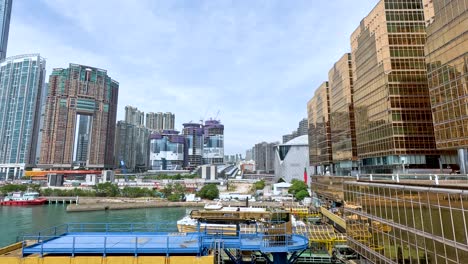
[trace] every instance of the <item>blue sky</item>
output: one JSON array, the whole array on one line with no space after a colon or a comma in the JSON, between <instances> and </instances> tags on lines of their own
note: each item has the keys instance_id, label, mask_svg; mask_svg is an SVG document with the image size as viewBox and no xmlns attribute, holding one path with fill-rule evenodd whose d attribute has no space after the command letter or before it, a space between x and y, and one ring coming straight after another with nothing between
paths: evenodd
<instances>
[{"instance_id":1,"label":"blue sky","mask_svg":"<svg viewBox=\"0 0 468 264\"><path fill-rule=\"evenodd\" d=\"M281 141L281 136L297 128L299 121L306 116L306 104L318 86L328 78L328 71L342 55L350 50L349 38L364 16L369 13L378 1L334 0L280 1L266 0L238 1L212 0L208 1L178 0L155 1L151 0L14 0L7 56L29 53L39 53L47 59L47 74L51 73L52 68L67 67L70 62L106 69L111 77L120 82L118 120L123 119L125 105L135 106L145 112L173 112L176 116L176 129L180 130L183 122L214 118L219 109L218 117L225 126L225 154L242 153L256 143L263 141Z\"/></svg>"}]
</instances>

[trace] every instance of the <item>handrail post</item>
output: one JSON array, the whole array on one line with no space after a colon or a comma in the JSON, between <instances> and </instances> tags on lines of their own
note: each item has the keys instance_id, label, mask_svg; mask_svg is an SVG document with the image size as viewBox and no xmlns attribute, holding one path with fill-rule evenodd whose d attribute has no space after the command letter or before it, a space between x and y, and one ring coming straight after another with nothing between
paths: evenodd
<instances>
[{"instance_id":1,"label":"handrail post","mask_svg":"<svg viewBox=\"0 0 468 264\"><path fill-rule=\"evenodd\" d=\"M134 256L137 257L138 253L137 254L138 248L138 238L136 235L135 240L135 251Z\"/></svg>"},{"instance_id":2,"label":"handrail post","mask_svg":"<svg viewBox=\"0 0 468 264\"><path fill-rule=\"evenodd\" d=\"M169 236L167 236L166 239L166 257L169 257Z\"/></svg>"},{"instance_id":3,"label":"handrail post","mask_svg":"<svg viewBox=\"0 0 468 264\"><path fill-rule=\"evenodd\" d=\"M72 257L76 256L75 255L75 238L77 237L73 236L73 240L72 244L73 242L72 247Z\"/></svg>"},{"instance_id":4,"label":"handrail post","mask_svg":"<svg viewBox=\"0 0 468 264\"><path fill-rule=\"evenodd\" d=\"M106 257L106 250L107 238L107 234L104 238L104 245L103 252L103 256Z\"/></svg>"},{"instance_id":5,"label":"handrail post","mask_svg":"<svg viewBox=\"0 0 468 264\"><path fill-rule=\"evenodd\" d=\"M44 241L41 241L41 249L40 256L42 259L43 255L43 247Z\"/></svg>"},{"instance_id":6,"label":"handrail post","mask_svg":"<svg viewBox=\"0 0 468 264\"><path fill-rule=\"evenodd\" d=\"M39 243L41 235L41 232L38 232L38 236L37 241Z\"/></svg>"}]
</instances>

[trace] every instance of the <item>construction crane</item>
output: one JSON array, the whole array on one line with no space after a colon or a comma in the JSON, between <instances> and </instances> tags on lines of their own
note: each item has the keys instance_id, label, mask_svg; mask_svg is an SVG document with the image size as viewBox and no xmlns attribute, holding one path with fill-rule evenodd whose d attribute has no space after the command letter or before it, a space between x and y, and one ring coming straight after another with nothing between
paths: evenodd
<instances>
[{"instance_id":1,"label":"construction crane","mask_svg":"<svg viewBox=\"0 0 468 264\"><path fill-rule=\"evenodd\" d=\"M215 120L217 120L218 116L220 112L220 110L218 110L214 119Z\"/></svg>"}]
</instances>

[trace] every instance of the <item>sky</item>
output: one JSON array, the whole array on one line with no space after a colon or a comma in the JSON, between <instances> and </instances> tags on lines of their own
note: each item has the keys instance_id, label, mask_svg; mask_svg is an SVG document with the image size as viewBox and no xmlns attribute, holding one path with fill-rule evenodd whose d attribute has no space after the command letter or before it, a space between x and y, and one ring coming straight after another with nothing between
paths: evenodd
<instances>
[{"instance_id":1,"label":"sky","mask_svg":"<svg viewBox=\"0 0 468 264\"><path fill-rule=\"evenodd\" d=\"M225 154L243 153L257 143L280 141L282 136L296 129L300 120L307 117L306 104L320 84L328 79L328 71L343 54L350 51L350 35L376 4L377 0L277 0L206 0L161 0L14 0L11 19L7 56L34 53L40 53L47 61L47 76L55 68L67 68L70 62L105 69L111 77L120 83L117 120L123 120L125 105L132 105L145 112L174 112L176 119L176 129L181 131L183 122L218 119L225 125Z\"/></svg>"}]
</instances>

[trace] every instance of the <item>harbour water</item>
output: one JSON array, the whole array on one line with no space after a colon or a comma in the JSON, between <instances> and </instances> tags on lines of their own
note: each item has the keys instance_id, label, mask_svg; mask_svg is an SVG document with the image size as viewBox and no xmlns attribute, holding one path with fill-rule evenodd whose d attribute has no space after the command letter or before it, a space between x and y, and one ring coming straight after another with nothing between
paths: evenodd
<instances>
[{"instance_id":1,"label":"harbour water","mask_svg":"<svg viewBox=\"0 0 468 264\"><path fill-rule=\"evenodd\" d=\"M185 216L191 209L180 207L174 208L158 208L136 209L125 210L99 211L72 213L66 213L66 205L60 204L49 204L51 205L21 207L19 206L0 206L0 247L16 242L18 236L34 232L44 228L71 222L96 222L105 223L118 222L122 223L139 222L169 222L173 223L174 231L177 231L176 221Z\"/></svg>"}]
</instances>

